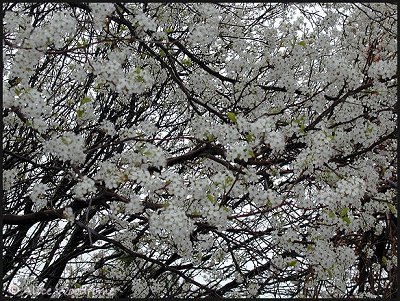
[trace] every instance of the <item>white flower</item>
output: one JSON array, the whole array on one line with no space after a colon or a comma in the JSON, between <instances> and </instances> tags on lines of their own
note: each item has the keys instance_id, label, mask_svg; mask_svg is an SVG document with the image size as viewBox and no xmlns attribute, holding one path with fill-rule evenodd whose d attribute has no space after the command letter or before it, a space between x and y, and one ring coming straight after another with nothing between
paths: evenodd
<instances>
[{"instance_id":1,"label":"white flower","mask_svg":"<svg viewBox=\"0 0 400 301\"><path fill-rule=\"evenodd\" d=\"M202 45L207 44L213 42L218 34L218 30L217 26L213 24L208 23L206 24L196 24L191 32L191 33L188 39L191 43L196 44L200 44Z\"/></svg>"},{"instance_id":2,"label":"white flower","mask_svg":"<svg viewBox=\"0 0 400 301\"><path fill-rule=\"evenodd\" d=\"M13 90L6 89L4 88L3 91L3 99L2 97L3 103L3 107L4 109L16 105L16 99L15 95L11 92ZM7 87L7 85L6 81L3 81L3 87L6 87Z\"/></svg>"},{"instance_id":3,"label":"white flower","mask_svg":"<svg viewBox=\"0 0 400 301\"><path fill-rule=\"evenodd\" d=\"M142 212L144 208L142 204L140 203L140 199L136 196L131 194L129 203L125 205L125 212L129 214L130 213L138 213Z\"/></svg>"},{"instance_id":4,"label":"white flower","mask_svg":"<svg viewBox=\"0 0 400 301\"><path fill-rule=\"evenodd\" d=\"M3 171L3 190L10 190L16 179L18 171L15 167L14 169L6 170Z\"/></svg>"},{"instance_id":5,"label":"white flower","mask_svg":"<svg viewBox=\"0 0 400 301\"><path fill-rule=\"evenodd\" d=\"M102 129L109 135L113 137L114 136L117 134L114 124L110 121L109 120L105 120L102 122L101 129Z\"/></svg>"},{"instance_id":6,"label":"white flower","mask_svg":"<svg viewBox=\"0 0 400 301\"><path fill-rule=\"evenodd\" d=\"M59 158L64 161L70 161L74 164L78 164L83 163L86 157L84 153L84 142L83 137L77 135L71 132L68 132L55 139L51 139L43 143L43 148L46 152L51 153Z\"/></svg>"},{"instance_id":7,"label":"white flower","mask_svg":"<svg viewBox=\"0 0 400 301\"><path fill-rule=\"evenodd\" d=\"M170 234L174 242L180 255L184 257L191 257L192 252L193 250L192 243L190 240L190 234L194 227L193 222L186 216L185 211L177 206L170 204L166 209L159 214L157 212L152 214L149 221L149 227L150 231L153 235L157 235L162 233L165 231Z\"/></svg>"},{"instance_id":8,"label":"white flower","mask_svg":"<svg viewBox=\"0 0 400 301\"><path fill-rule=\"evenodd\" d=\"M250 295L253 296L257 296L258 292L258 290L260 287L261 286L256 283L249 283L247 287L247 289Z\"/></svg>"},{"instance_id":9,"label":"white flower","mask_svg":"<svg viewBox=\"0 0 400 301\"><path fill-rule=\"evenodd\" d=\"M237 283L243 283L244 279L242 275L238 272L236 272L235 275L235 279Z\"/></svg>"},{"instance_id":10,"label":"white flower","mask_svg":"<svg viewBox=\"0 0 400 301\"><path fill-rule=\"evenodd\" d=\"M153 19L149 17L142 13L138 12L135 17L135 20L142 26L144 31L150 30L152 31L156 31L157 27L157 25Z\"/></svg>"},{"instance_id":11,"label":"white flower","mask_svg":"<svg viewBox=\"0 0 400 301\"><path fill-rule=\"evenodd\" d=\"M49 188L48 184L38 183L33 187L30 197L34 204L37 211L41 210L43 208L47 205L47 201L46 199L47 195L47 191Z\"/></svg>"},{"instance_id":12,"label":"white flower","mask_svg":"<svg viewBox=\"0 0 400 301\"><path fill-rule=\"evenodd\" d=\"M75 216L71 207L66 207L63 212L63 217L66 219L71 223L73 223L75 220Z\"/></svg>"},{"instance_id":13,"label":"white flower","mask_svg":"<svg viewBox=\"0 0 400 301\"><path fill-rule=\"evenodd\" d=\"M93 193L97 191L94 181L86 176L84 176L82 180L76 184L74 188L75 196L78 198L84 198L85 195L91 192L93 192Z\"/></svg>"},{"instance_id":14,"label":"white flower","mask_svg":"<svg viewBox=\"0 0 400 301\"><path fill-rule=\"evenodd\" d=\"M96 29L98 30L102 28L105 23L107 15L111 14L115 9L115 8L114 4L110 3L90 3L91 12L93 17L93 21Z\"/></svg>"},{"instance_id":15,"label":"white flower","mask_svg":"<svg viewBox=\"0 0 400 301\"><path fill-rule=\"evenodd\" d=\"M273 257L272 258L272 264L276 266L277 269L282 269L286 266L285 261L282 257L283 256L277 255Z\"/></svg>"}]
</instances>

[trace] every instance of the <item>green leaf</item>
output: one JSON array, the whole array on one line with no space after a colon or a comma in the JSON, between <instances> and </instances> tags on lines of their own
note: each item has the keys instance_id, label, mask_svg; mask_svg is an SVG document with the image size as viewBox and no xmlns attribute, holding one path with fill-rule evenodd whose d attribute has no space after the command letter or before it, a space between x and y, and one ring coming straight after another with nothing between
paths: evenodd
<instances>
[{"instance_id":1,"label":"green leaf","mask_svg":"<svg viewBox=\"0 0 400 301\"><path fill-rule=\"evenodd\" d=\"M297 265L297 260L293 260L293 261L288 262L288 266L289 266L293 267Z\"/></svg>"},{"instance_id":2,"label":"green leaf","mask_svg":"<svg viewBox=\"0 0 400 301\"><path fill-rule=\"evenodd\" d=\"M70 43L74 40L72 39L74 38L69 37L65 38L65 43L69 44Z\"/></svg>"},{"instance_id":3,"label":"green leaf","mask_svg":"<svg viewBox=\"0 0 400 301\"><path fill-rule=\"evenodd\" d=\"M386 266L387 265L387 261L388 261L386 257L387 256L382 256L382 266Z\"/></svg>"},{"instance_id":4,"label":"green leaf","mask_svg":"<svg viewBox=\"0 0 400 301\"><path fill-rule=\"evenodd\" d=\"M134 71L134 73L139 74L141 71L141 67L137 66Z\"/></svg>"},{"instance_id":5,"label":"green leaf","mask_svg":"<svg viewBox=\"0 0 400 301\"><path fill-rule=\"evenodd\" d=\"M206 134L206 137L209 142L212 142L216 140L216 137L212 134Z\"/></svg>"},{"instance_id":6,"label":"green leaf","mask_svg":"<svg viewBox=\"0 0 400 301\"><path fill-rule=\"evenodd\" d=\"M394 205L389 203L388 206L389 210L394 214L396 215L397 214L397 210L395 206Z\"/></svg>"},{"instance_id":7,"label":"green leaf","mask_svg":"<svg viewBox=\"0 0 400 301\"><path fill-rule=\"evenodd\" d=\"M84 109L82 108L78 108L76 112L77 113L77 117L80 118L82 117L84 113Z\"/></svg>"},{"instance_id":8,"label":"green leaf","mask_svg":"<svg viewBox=\"0 0 400 301\"><path fill-rule=\"evenodd\" d=\"M119 29L120 33L121 32L128 30L128 27L124 25L121 25Z\"/></svg>"},{"instance_id":9,"label":"green leaf","mask_svg":"<svg viewBox=\"0 0 400 301\"><path fill-rule=\"evenodd\" d=\"M135 80L139 82L143 82L145 81L142 75L141 74L141 69L142 71L141 67L137 66L134 71L134 72L136 75L135 79L137 79Z\"/></svg>"},{"instance_id":10,"label":"green leaf","mask_svg":"<svg viewBox=\"0 0 400 301\"><path fill-rule=\"evenodd\" d=\"M340 212L339 214L341 218L346 217L349 209L346 207L344 207Z\"/></svg>"},{"instance_id":11,"label":"green leaf","mask_svg":"<svg viewBox=\"0 0 400 301\"><path fill-rule=\"evenodd\" d=\"M215 198L212 194L208 193L207 196L208 199L213 203L217 202L216 201Z\"/></svg>"},{"instance_id":12,"label":"green leaf","mask_svg":"<svg viewBox=\"0 0 400 301\"><path fill-rule=\"evenodd\" d=\"M330 140L334 140L335 138L334 132L333 134L329 134L327 131L323 131L323 132L328 139Z\"/></svg>"},{"instance_id":13,"label":"green leaf","mask_svg":"<svg viewBox=\"0 0 400 301\"><path fill-rule=\"evenodd\" d=\"M234 123L238 122L237 121L237 118L236 114L232 112L228 112L227 116L229 119L230 120Z\"/></svg>"},{"instance_id":14,"label":"green leaf","mask_svg":"<svg viewBox=\"0 0 400 301\"><path fill-rule=\"evenodd\" d=\"M255 138L253 134L249 132L249 133L246 134L246 138L247 142L253 142Z\"/></svg>"},{"instance_id":15,"label":"green leaf","mask_svg":"<svg viewBox=\"0 0 400 301\"><path fill-rule=\"evenodd\" d=\"M166 55L165 51L161 49L160 48L159 53L160 57L165 57Z\"/></svg>"},{"instance_id":16,"label":"green leaf","mask_svg":"<svg viewBox=\"0 0 400 301\"><path fill-rule=\"evenodd\" d=\"M230 176L228 176L225 181L226 184L231 184L234 180L234 178Z\"/></svg>"},{"instance_id":17,"label":"green leaf","mask_svg":"<svg viewBox=\"0 0 400 301\"><path fill-rule=\"evenodd\" d=\"M304 42L303 40L299 42L298 45L305 47L306 47L306 45L305 40Z\"/></svg>"},{"instance_id":18,"label":"green leaf","mask_svg":"<svg viewBox=\"0 0 400 301\"><path fill-rule=\"evenodd\" d=\"M247 150L247 154L251 157L254 158L255 156L255 154L253 150Z\"/></svg>"},{"instance_id":19,"label":"green leaf","mask_svg":"<svg viewBox=\"0 0 400 301\"><path fill-rule=\"evenodd\" d=\"M75 283L74 286L74 288L80 288L82 285L79 283Z\"/></svg>"},{"instance_id":20,"label":"green leaf","mask_svg":"<svg viewBox=\"0 0 400 301\"><path fill-rule=\"evenodd\" d=\"M148 150L146 150L141 153L145 156L151 156L152 154L152 152Z\"/></svg>"},{"instance_id":21,"label":"green leaf","mask_svg":"<svg viewBox=\"0 0 400 301\"><path fill-rule=\"evenodd\" d=\"M61 140L63 144L68 145L69 144L67 140L63 137L61 137Z\"/></svg>"},{"instance_id":22,"label":"green leaf","mask_svg":"<svg viewBox=\"0 0 400 301\"><path fill-rule=\"evenodd\" d=\"M306 116L302 115L298 118L294 119L294 122L298 124L300 124L304 122L305 118L305 117Z\"/></svg>"},{"instance_id":23,"label":"green leaf","mask_svg":"<svg viewBox=\"0 0 400 301\"><path fill-rule=\"evenodd\" d=\"M201 213L197 210L195 210L191 212L191 215L194 217L201 217Z\"/></svg>"},{"instance_id":24,"label":"green leaf","mask_svg":"<svg viewBox=\"0 0 400 301\"><path fill-rule=\"evenodd\" d=\"M182 64L188 67L191 67L192 65L192 61L189 59L183 59L182 62Z\"/></svg>"},{"instance_id":25,"label":"green leaf","mask_svg":"<svg viewBox=\"0 0 400 301\"><path fill-rule=\"evenodd\" d=\"M167 34L169 34L173 32L174 30L170 28L168 28L164 30Z\"/></svg>"},{"instance_id":26,"label":"green leaf","mask_svg":"<svg viewBox=\"0 0 400 301\"><path fill-rule=\"evenodd\" d=\"M269 113L272 114L277 114L281 113L282 109L278 107L270 109Z\"/></svg>"},{"instance_id":27,"label":"green leaf","mask_svg":"<svg viewBox=\"0 0 400 301\"><path fill-rule=\"evenodd\" d=\"M103 85L102 83L98 83L94 88L96 92L97 91L101 89Z\"/></svg>"},{"instance_id":28,"label":"green leaf","mask_svg":"<svg viewBox=\"0 0 400 301\"><path fill-rule=\"evenodd\" d=\"M328 214L331 219L333 219L335 216L335 214L331 209Z\"/></svg>"},{"instance_id":29,"label":"green leaf","mask_svg":"<svg viewBox=\"0 0 400 301\"><path fill-rule=\"evenodd\" d=\"M85 97L80 101L81 105L83 105L87 103L91 102L91 98L90 98L86 96L87 97Z\"/></svg>"},{"instance_id":30,"label":"green leaf","mask_svg":"<svg viewBox=\"0 0 400 301\"><path fill-rule=\"evenodd\" d=\"M303 133L305 133L305 127L304 123L305 117L306 116L302 115L300 117L293 120L293 122L297 124L300 128L300 132Z\"/></svg>"},{"instance_id":31,"label":"green leaf","mask_svg":"<svg viewBox=\"0 0 400 301\"><path fill-rule=\"evenodd\" d=\"M351 223L350 219L346 216L341 218L343 219L342 220L345 222L346 222L347 226L348 225Z\"/></svg>"},{"instance_id":32,"label":"green leaf","mask_svg":"<svg viewBox=\"0 0 400 301\"><path fill-rule=\"evenodd\" d=\"M348 226L351 222L348 216L347 215L347 214L349 210L347 207L343 207L339 214L339 215L344 222L346 222L346 223Z\"/></svg>"}]
</instances>

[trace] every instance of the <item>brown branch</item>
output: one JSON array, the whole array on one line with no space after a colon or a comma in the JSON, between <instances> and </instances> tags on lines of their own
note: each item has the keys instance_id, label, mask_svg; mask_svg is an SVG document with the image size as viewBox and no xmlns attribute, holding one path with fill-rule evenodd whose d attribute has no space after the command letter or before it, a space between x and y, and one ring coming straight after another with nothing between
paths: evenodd
<instances>
[{"instance_id":1,"label":"brown branch","mask_svg":"<svg viewBox=\"0 0 400 301\"><path fill-rule=\"evenodd\" d=\"M167 159L167 166L170 166L181 163L187 160L192 160L198 157L202 154L208 149L208 145L206 144L205 144L201 146L196 146L193 150L187 153L180 156L174 157Z\"/></svg>"},{"instance_id":2,"label":"brown branch","mask_svg":"<svg viewBox=\"0 0 400 301\"><path fill-rule=\"evenodd\" d=\"M177 40L171 37L168 37L169 41L175 45L193 61L198 64L201 68L210 74L216 77L222 81L227 81L231 83L235 83L239 81L222 75L216 71L211 69L210 67L206 65L203 61L199 59L193 54L189 51Z\"/></svg>"},{"instance_id":3,"label":"brown branch","mask_svg":"<svg viewBox=\"0 0 400 301\"><path fill-rule=\"evenodd\" d=\"M3 224L16 225L23 225L32 224L43 221L49 221L61 218L63 218L63 212L65 208L61 208L59 209L50 209L33 213L23 215L9 214L4 214L3 217Z\"/></svg>"},{"instance_id":4,"label":"brown branch","mask_svg":"<svg viewBox=\"0 0 400 301\"><path fill-rule=\"evenodd\" d=\"M121 243L113 239L107 237L99 233L93 229L85 225L81 221L76 221L76 224L85 229L99 239L110 243L115 246L124 251L133 257L140 258L148 262L154 263L160 266L164 269L176 274L182 278L200 288L205 290L211 295L218 298L222 297L215 291L200 283L189 277L182 272L161 262L161 261L157 260L140 253L133 251L126 247Z\"/></svg>"},{"instance_id":5,"label":"brown branch","mask_svg":"<svg viewBox=\"0 0 400 301\"><path fill-rule=\"evenodd\" d=\"M363 149L356 152L343 157L335 157L330 159L329 162L345 163L348 160L353 160L359 156L371 150L385 141L389 139L395 139L396 137L396 130L383 137L369 146L369 147Z\"/></svg>"},{"instance_id":6,"label":"brown branch","mask_svg":"<svg viewBox=\"0 0 400 301\"><path fill-rule=\"evenodd\" d=\"M311 123L305 128L305 131L308 131L314 128L323 118L329 114L333 113L333 111L338 104L342 102L348 97L356 94L361 91L370 87L374 84L372 83L368 83L366 84L361 86L356 89L349 91L344 95L341 97L337 99L323 112Z\"/></svg>"}]
</instances>

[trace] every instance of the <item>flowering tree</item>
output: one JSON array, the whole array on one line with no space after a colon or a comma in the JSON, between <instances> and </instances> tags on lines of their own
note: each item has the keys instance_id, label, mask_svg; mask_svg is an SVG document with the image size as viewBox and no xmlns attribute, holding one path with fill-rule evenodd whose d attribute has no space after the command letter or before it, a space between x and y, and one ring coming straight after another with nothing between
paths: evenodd
<instances>
[{"instance_id":1,"label":"flowering tree","mask_svg":"<svg viewBox=\"0 0 400 301\"><path fill-rule=\"evenodd\" d=\"M255 4L89 3L3 3L3 192L3 295L10 296L174 297L394 297L396 293L397 213L395 205L396 127L395 121L396 99L397 12L394 4Z\"/></svg>"}]
</instances>

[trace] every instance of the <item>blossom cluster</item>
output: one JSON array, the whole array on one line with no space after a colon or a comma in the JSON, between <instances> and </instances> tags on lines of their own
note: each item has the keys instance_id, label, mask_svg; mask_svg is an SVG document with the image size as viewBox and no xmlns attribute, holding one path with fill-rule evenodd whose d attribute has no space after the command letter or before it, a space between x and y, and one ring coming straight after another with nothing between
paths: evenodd
<instances>
[{"instance_id":1,"label":"blossom cluster","mask_svg":"<svg viewBox=\"0 0 400 301\"><path fill-rule=\"evenodd\" d=\"M95 193L97 190L94 180L93 180L86 176L84 176L82 180L75 185L74 189L75 197L78 198L84 198L84 196L90 193Z\"/></svg>"},{"instance_id":2,"label":"blossom cluster","mask_svg":"<svg viewBox=\"0 0 400 301\"><path fill-rule=\"evenodd\" d=\"M37 211L39 211L47 206L48 200L48 191L50 188L47 184L41 183L37 183L32 189L32 193L31 191L30 197Z\"/></svg>"},{"instance_id":3,"label":"blossom cluster","mask_svg":"<svg viewBox=\"0 0 400 301\"><path fill-rule=\"evenodd\" d=\"M66 207L63 212L63 216L71 223L73 223L75 219L75 216L73 211L71 207Z\"/></svg>"},{"instance_id":4,"label":"blossom cluster","mask_svg":"<svg viewBox=\"0 0 400 301\"><path fill-rule=\"evenodd\" d=\"M115 10L115 8L114 4L110 3L90 3L90 7L92 11L93 21L95 29L100 30L101 30L103 26L104 26L106 21L106 17L110 14Z\"/></svg>"},{"instance_id":5,"label":"blossom cluster","mask_svg":"<svg viewBox=\"0 0 400 301\"><path fill-rule=\"evenodd\" d=\"M10 190L16 181L18 173L18 169L14 168L13 169L5 170L3 172L3 184L2 189L5 190Z\"/></svg>"},{"instance_id":6,"label":"blossom cluster","mask_svg":"<svg viewBox=\"0 0 400 301\"><path fill-rule=\"evenodd\" d=\"M220 4L65 3L61 4L18 4L5 6L4 92L5 154L4 188L7 197L5 211L9 214L21 214L25 209L24 197L30 196L36 210L63 210L61 217L70 222L66 230L81 226L73 221L86 211L66 206L70 199L92 199L99 192L104 192L103 206L92 206L86 221L89 228L98 229L111 240L143 256L134 256L100 239L92 243L90 251L77 260L69 261L59 281L74 287L76 278L104 289L112 285L135 297L161 296L196 297L208 293L196 280L217 291L230 290L223 296L256 297L265 292L278 292L282 283L288 296L297 297L300 289L306 298L315 287L321 287L320 296L349 296L353 284L363 269L363 255L372 263L370 277L379 277L377 287L371 288L365 283L366 296L391 285L387 270L397 265L391 224L398 214L394 205L396 146L393 136L396 120L393 108L396 92L396 60L395 9L392 5L367 4L360 8L351 4L288 5L270 4ZM42 229L49 243L55 242L63 248L70 235L53 222ZM54 267L59 259L46 259L49 248L38 248L28 243L29 262L36 256L44 259L46 267ZM28 269L11 264L7 274L22 278L25 273L47 275L40 265ZM375 258L377 243L384 236L386 240L383 258ZM175 274L180 270L185 276L186 283ZM228 283L216 281L224 276ZM85 261L84 269L78 262Z\"/></svg>"},{"instance_id":7,"label":"blossom cluster","mask_svg":"<svg viewBox=\"0 0 400 301\"><path fill-rule=\"evenodd\" d=\"M83 163L86 157L84 150L84 140L82 136L79 136L71 132L67 132L62 135L56 138L52 138L48 140L43 142L43 148L45 152L52 154L64 161L69 161L73 164L79 164Z\"/></svg>"},{"instance_id":8,"label":"blossom cluster","mask_svg":"<svg viewBox=\"0 0 400 301\"><path fill-rule=\"evenodd\" d=\"M185 211L178 207L171 204L164 210L160 212L156 212L151 215L149 224L151 233L154 235L157 235L161 237L164 235L170 235L173 241L176 246L178 253L185 257L190 257L192 253L193 246L190 240L190 233L194 230L194 226L192 221L187 217Z\"/></svg>"}]
</instances>

